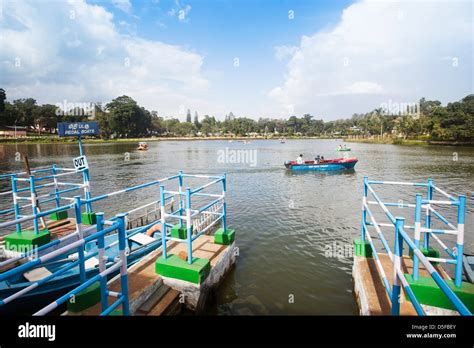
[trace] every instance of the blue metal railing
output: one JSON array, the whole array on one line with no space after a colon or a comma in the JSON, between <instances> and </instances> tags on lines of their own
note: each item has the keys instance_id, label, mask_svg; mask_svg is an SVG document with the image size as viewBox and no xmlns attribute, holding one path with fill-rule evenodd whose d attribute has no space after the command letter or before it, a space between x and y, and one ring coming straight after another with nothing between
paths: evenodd
<instances>
[{"instance_id":1,"label":"blue metal railing","mask_svg":"<svg viewBox=\"0 0 474 348\"><path fill-rule=\"evenodd\" d=\"M29 175L25 172L20 172L0 175L0 179L10 179L11 191L0 192L0 196L4 196L11 195L13 200L13 208L5 209L0 211L0 215L14 213L15 219L18 220L25 216L22 213L26 207L31 207L32 211L32 215L37 215L40 205L55 201L56 208L61 207L61 200L71 201L75 198L65 196L63 194L79 190L84 188L84 198L90 197L90 190L88 169L76 170L72 168L67 168L59 167L55 164L50 167L32 170ZM63 182L58 181L58 178L65 176L83 174L83 175L83 183ZM38 219L41 219L44 228L46 228L43 218L44 215L33 220L33 225L35 233L39 234L39 226ZM48 193L39 195L37 190L48 188L53 187L53 191ZM21 222L16 225L16 232L22 232ZM29 191L30 197L20 195L20 193ZM92 209L91 203L87 203L86 210L89 211ZM19 183L25 183L29 187L18 187ZM44 184L38 184L39 181L53 180ZM26 200L30 203L22 205L21 202ZM51 175L47 175L37 176L45 173L52 173ZM60 189L61 185L67 188ZM84 175L85 171L88 175Z\"/></svg>"},{"instance_id":2,"label":"blue metal railing","mask_svg":"<svg viewBox=\"0 0 474 348\"><path fill-rule=\"evenodd\" d=\"M225 201L226 181L226 176L210 176L186 174L181 172L177 175L116 191L101 196L84 199L80 196L73 197L71 203L45 211L33 210L33 215L21 216L14 220L0 223L0 229L32 221L37 223L39 219L56 212L73 210L76 222L76 231L58 239L53 240L46 244L19 254L0 263L0 267L8 265L28 257L28 262L0 274L0 282L35 268L48 265L48 261L55 260L72 252L77 251L78 260L67 260L67 264L46 277L34 282L6 298L0 300L0 306L7 304L72 269L78 267L81 285L64 295L35 314L40 315L48 313L97 281L100 281L101 295L101 312L103 316L109 314L121 304L124 314L129 314L126 246L129 238L136 234L146 232L156 224L161 224L161 231L162 239L157 241L156 246L162 245L166 258L166 243L161 242L173 239L169 232L173 225L166 222L166 218L175 218L186 222L187 236L185 240L178 241L188 243L189 262L192 263L192 242L221 220L222 226L226 230L226 205ZM82 224L82 207L90 203L106 199L122 193L126 193L149 187L155 185L160 185L160 200L155 203L160 204L161 212L161 218L149 224L126 231L125 221L127 213L117 215L109 220L105 221L102 213L96 213L96 225L85 228ZM214 219L207 226L192 234L192 218L202 214L213 215ZM107 275L120 269L121 293L115 293L107 289ZM99 274L87 279L86 274L85 262L95 256L99 257ZM207 178L213 180L193 190L189 188L183 189L184 178ZM119 243L119 256L111 266L106 265L105 251ZM214 198L211 202L194 209L191 208L191 195ZM179 210L166 212L166 201L172 199L177 194L179 198ZM165 191L163 183L179 178L179 192ZM104 236L116 230L118 240L105 246ZM203 191L221 182L223 183L222 193L204 193ZM92 241L97 241L98 251L86 253L84 251L85 245ZM117 296L117 301L108 306L108 296ZM31 186L35 186L35 178L28 179ZM218 204L222 204L222 212L217 211ZM57 199L57 192L54 191L52 199Z\"/></svg>"},{"instance_id":3,"label":"blue metal railing","mask_svg":"<svg viewBox=\"0 0 474 348\"><path fill-rule=\"evenodd\" d=\"M419 276L419 268L421 263L435 282L461 315L472 315L443 279L430 262L442 262L455 264L455 278L454 283L456 287L460 287L462 283L462 263L464 232L465 208L466 200L464 196L455 197L436 187L431 179L426 183L414 183L387 181L371 181L365 176L364 182L361 229L361 239L368 242L371 248L384 285L392 304L392 314L399 315L400 311L399 304L400 289L401 284L419 316L425 314L413 291L405 278L401 266L403 255L403 243L407 243L413 251L413 279L417 280ZM371 185L385 185L403 185L417 187L427 187L427 198L423 199L422 194L417 194L415 204L383 202L374 190ZM369 231L368 226L374 227L382 244L393 264L393 283L391 287L381 263L376 249ZM421 233L425 233L424 244L425 249L429 249L429 236L433 237L443 248L449 258L437 258L425 256L421 250ZM395 217L386 206L394 206L415 208L414 226L405 226L404 217ZM434 205L445 205L457 207L457 227L452 224L431 206ZM441 240L436 234L453 234L457 236L456 249L454 254ZM378 223L368 205L376 205L380 207L391 223ZM395 228L394 241L394 251L391 250L381 228L391 226ZM431 216L436 217L451 228L451 230L431 229ZM436 191L440 193L450 200L434 200L432 194ZM414 240L412 241L406 232L406 228L414 230ZM422 228L422 208L426 209L425 223ZM375 201L367 200L371 194Z\"/></svg>"},{"instance_id":4,"label":"blue metal railing","mask_svg":"<svg viewBox=\"0 0 474 348\"><path fill-rule=\"evenodd\" d=\"M58 270L37 281L32 282L27 286L4 299L0 299L0 306L5 305L74 268L79 267L81 285L62 296L57 300L39 311L34 315L45 315L97 281L101 281L101 285L110 273L120 269L122 293L117 295L118 300L110 306L102 304L102 314L105 315L111 312L110 307L116 308L121 303L124 315L129 315L128 300L127 261L125 252L126 244L126 234L123 214L117 215L117 221L107 228L103 228L103 213L97 213L98 221L96 233L83 237L80 227L75 233L53 241L8 260L0 263L3 266L27 257L32 258L36 252L36 257L21 265L0 274L0 282L41 266L47 265L49 261L65 256L76 250L79 256L78 261L71 260L69 264L62 267ZM104 236L116 230L119 246L119 257L110 267L106 267L105 249L107 249L104 244ZM78 226L80 226L80 211L77 202L81 200L77 196L75 203L19 219L23 222L30 221L49 214L74 208ZM99 254L99 274L86 280L85 262ZM57 245L74 235L79 239L55 250L50 251L40 256L37 253ZM98 241L99 251L84 256L84 246L94 240ZM0 223L0 228L16 224L18 220ZM108 294L109 290L105 289L104 294Z\"/></svg>"},{"instance_id":5,"label":"blue metal railing","mask_svg":"<svg viewBox=\"0 0 474 348\"><path fill-rule=\"evenodd\" d=\"M166 194L179 196L179 208L177 212L168 214L164 211L164 204L161 208L161 222L162 244L163 252L162 257L166 259L168 257L167 250L166 241L171 240L187 243L187 260L190 265L193 261L192 248L193 241L206 232L220 221L222 221L222 227L225 232L227 228L226 219L227 210L225 201L226 191L226 175L218 176L213 176L184 174L180 171L179 191L167 191L163 185L160 186L160 201L165 202L170 198L165 196ZM168 236L165 232L168 218L178 219L179 228L183 227L183 220L186 224L186 239L179 239ZM193 236L192 218L204 213L212 214L216 216L214 220L204 228ZM186 188L183 192L183 182L185 177L188 177L212 179L212 181L193 190ZM218 198L198 209L192 209L192 195L203 197L207 197ZM214 186L222 182L222 194L203 193L203 191ZM222 203L222 213L210 211L210 209Z\"/></svg>"}]
</instances>

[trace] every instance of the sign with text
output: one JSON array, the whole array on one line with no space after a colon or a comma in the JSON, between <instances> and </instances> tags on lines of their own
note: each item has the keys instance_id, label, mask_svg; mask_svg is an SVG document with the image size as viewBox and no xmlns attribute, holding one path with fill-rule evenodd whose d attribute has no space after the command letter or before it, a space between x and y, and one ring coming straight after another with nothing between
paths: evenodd
<instances>
[{"instance_id":1,"label":"sign with text","mask_svg":"<svg viewBox=\"0 0 474 348\"><path fill-rule=\"evenodd\" d=\"M99 127L97 122L61 122L57 124L58 134L60 137L75 136L92 136L99 135Z\"/></svg>"},{"instance_id":2,"label":"sign with text","mask_svg":"<svg viewBox=\"0 0 474 348\"><path fill-rule=\"evenodd\" d=\"M78 171L89 168L88 167L88 165L87 161L86 156L80 156L73 159L73 163L76 170L77 171Z\"/></svg>"}]
</instances>

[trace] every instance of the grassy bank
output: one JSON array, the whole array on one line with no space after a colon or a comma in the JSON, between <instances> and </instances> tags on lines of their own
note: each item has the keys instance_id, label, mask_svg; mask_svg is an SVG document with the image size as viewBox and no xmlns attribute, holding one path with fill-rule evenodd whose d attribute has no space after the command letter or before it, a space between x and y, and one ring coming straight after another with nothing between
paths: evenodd
<instances>
[{"instance_id":1,"label":"grassy bank","mask_svg":"<svg viewBox=\"0 0 474 348\"><path fill-rule=\"evenodd\" d=\"M442 141L427 139L411 139L391 138L387 137L382 139L378 138L346 138L345 141L348 142L360 143L379 144L404 145L408 146L413 145L434 145L457 146L474 146L474 141L467 141L463 142L459 141L453 141L445 140L447 141Z\"/></svg>"}]
</instances>

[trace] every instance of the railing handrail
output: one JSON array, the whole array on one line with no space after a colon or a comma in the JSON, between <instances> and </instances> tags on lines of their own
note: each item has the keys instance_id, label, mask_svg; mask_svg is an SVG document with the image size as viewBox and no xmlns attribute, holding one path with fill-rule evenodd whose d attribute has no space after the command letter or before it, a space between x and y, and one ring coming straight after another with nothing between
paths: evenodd
<instances>
[{"instance_id":1,"label":"railing handrail","mask_svg":"<svg viewBox=\"0 0 474 348\"><path fill-rule=\"evenodd\" d=\"M425 314L413 291L405 278L401 269L401 260L403 248L403 242L407 243L414 253L414 280L418 278L418 263L421 262L435 282L461 315L471 315L469 310L449 287L429 261L434 261L451 263L456 265L456 274L455 285L460 287L461 281L462 259L464 224L465 197L460 195L458 199L435 186L432 180L428 180L428 183L418 183L387 181L374 181L364 177L364 189L361 237L364 241L367 237L387 292L392 300L392 314L399 314L398 294L400 281L413 304L417 313L421 315ZM395 203L384 203L371 186L371 184L378 184L401 185L428 188L428 199L422 199L421 195L417 194L416 204L408 204L402 203L403 207L415 207L415 226L404 226L404 218L395 218L386 206L401 206ZM369 225L375 228L394 266L393 290L390 290L384 271L367 227ZM421 252L419 239L421 232L431 235L444 249L451 259L427 257ZM458 228L432 208L430 204L445 204L458 206ZM454 234L458 236L457 251L455 256L446 246L435 234ZM378 224L368 204L374 204L380 206L385 214L391 220L389 224ZM393 254L380 227L386 227L391 226L395 227L395 250ZM452 230L431 229L430 211L443 222L449 226ZM433 189L449 198L449 201L443 201L433 200L432 195ZM427 213L426 227L421 227L421 211L423 207ZM412 228L415 232L415 241L411 240L404 228ZM376 201L367 201L369 191ZM371 223L366 220L368 213Z\"/></svg>"},{"instance_id":2,"label":"railing handrail","mask_svg":"<svg viewBox=\"0 0 474 348\"><path fill-rule=\"evenodd\" d=\"M418 258L422 263L432 278L440 288L450 301L456 308L459 313L463 315L473 315L455 293L451 290L447 284L438 272L433 266L428 259L415 244L406 233L403 228L399 228L398 232L404 240L414 252Z\"/></svg>"}]
</instances>

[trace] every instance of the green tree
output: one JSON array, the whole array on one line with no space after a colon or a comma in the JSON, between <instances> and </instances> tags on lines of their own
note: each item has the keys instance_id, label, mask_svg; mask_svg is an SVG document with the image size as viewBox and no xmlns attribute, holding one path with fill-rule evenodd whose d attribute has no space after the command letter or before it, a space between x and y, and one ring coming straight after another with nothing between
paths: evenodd
<instances>
[{"instance_id":1,"label":"green tree","mask_svg":"<svg viewBox=\"0 0 474 348\"><path fill-rule=\"evenodd\" d=\"M152 118L151 113L142 107L139 107L137 103L131 98L124 95L113 100L106 105L106 109L109 113L109 121L110 131L120 137L131 137L144 136L150 134L151 122Z\"/></svg>"},{"instance_id":2,"label":"green tree","mask_svg":"<svg viewBox=\"0 0 474 348\"><path fill-rule=\"evenodd\" d=\"M2 88L0 88L0 113L2 113L6 110L5 109L6 93L4 89Z\"/></svg>"},{"instance_id":3,"label":"green tree","mask_svg":"<svg viewBox=\"0 0 474 348\"><path fill-rule=\"evenodd\" d=\"M58 120L57 106L49 104L45 104L36 107L33 111L34 122L37 127L40 135L43 129L51 133L56 129Z\"/></svg>"},{"instance_id":4,"label":"green tree","mask_svg":"<svg viewBox=\"0 0 474 348\"><path fill-rule=\"evenodd\" d=\"M199 130L201 126L199 120L197 111L195 112L194 121L194 125L197 130Z\"/></svg>"},{"instance_id":5,"label":"green tree","mask_svg":"<svg viewBox=\"0 0 474 348\"><path fill-rule=\"evenodd\" d=\"M17 120L18 124L32 128L35 128L35 125L33 112L37 106L35 99L31 98L25 99L18 99L13 101L13 104L17 111L20 117Z\"/></svg>"}]
</instances>

